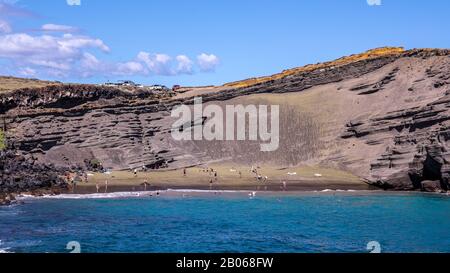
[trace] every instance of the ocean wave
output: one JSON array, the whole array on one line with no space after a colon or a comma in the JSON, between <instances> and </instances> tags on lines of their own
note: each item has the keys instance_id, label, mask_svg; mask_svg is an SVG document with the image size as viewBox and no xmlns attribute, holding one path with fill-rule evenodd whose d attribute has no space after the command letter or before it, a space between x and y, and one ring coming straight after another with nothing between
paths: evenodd
<instances>
[{"instance_id":1,"label":"ocean wave","mask_svg":"<svg viewBox=\"0 0 450 273\"><path fill-rule=\"evenodd\" d=\"M24 195L20 195L16 197L17 200L22 201L32 200L47 199L109 199L132 198L149 197L157 195L158 193L162 194L167 193L194 194L196 193L201 194L246 194L254 192L259 194L259 191L239 190L214 190L192 189L166 189L168 190L152 191L146 191L124 192L101 193L85 194L71 194L49 195L40 196ZM316 193L339 192L366 192L363 190L356 190L326 189L319 191L311 191ZM260 193L269 193L264 191Z\"/></svg>"},{"instance_id":2,"label":"ocean wave","mask_svg":"<svg viewBox=\"0 0 450 273\"><path fill-rule=\"evenodd\" d=\"M151 196L157 193L155 192L150 192L121 192L105 193L83 194L69 194L51 195L37 196L25 195L21 195L16 198L19 200L42 199L115 199L119 198L140 197Z\"/></svg>"},{"instance_id":3,"label":"ocean wave","mask_svg":"<svg viewBox=\"0 0 450 273\"><path fill-rule=\"evenodd\" d=\"M251 191L237 190L210 190L188 189L166 189L168 190L152 191L146 191L124 192L101 193L87 194L71 194L49 195L40 196L26 195L20 195L16 197L17 200L22 201L30 200L47 199L108 199L131 198L148 197L157 195L159 192L160 194L167 193L187 193L185 194L194 193L201 193L205 194L214 193L248 193Z\"/></svg>"},{"instance_id":4,"label":"ocean wave","mask_svg":"<svg viewBox=\"0 0 450 273\"><path fill-rule=\"evenodd\" d=\"M366 192L366 190L354 190L350 189L348 190L334 189L336 190L330 189L326 189L324 190L319 191L322 192ZM316 190L315 192L317 192Z\"/></svg>"},{"instance_id":5,"label":"ocean wave","mask_svg":"<svg viewBox=\"0 0 450 273\"><path fill-rule=\"evenodd\" d=\"M251 191L245 190L209 190L191 189L169 189L165 191L168 192L187 193L247 193Z\"/></svg>"},{"instance_id":6,"label":"ocean wave","mask_svg":"<svg viewBox=\"0 0 450 273\"><path fill-rule=\"evenodd\" d=\"M0 240L0 254L7 253L14 253L9 251L10 249L9 247L3 248L1 247L3 244L2 240Z\"/></svg>"},{"instance_id":7,"label":"ocean wave","mask_svg":"<svg viewBox=\"0 0 450 273\"><path fill-rule=\"evenodd\" d=\"M11 253L12 253L14 252L8 251L10 248L0 248L0 254Z\"/></svg>"}]
</instances>

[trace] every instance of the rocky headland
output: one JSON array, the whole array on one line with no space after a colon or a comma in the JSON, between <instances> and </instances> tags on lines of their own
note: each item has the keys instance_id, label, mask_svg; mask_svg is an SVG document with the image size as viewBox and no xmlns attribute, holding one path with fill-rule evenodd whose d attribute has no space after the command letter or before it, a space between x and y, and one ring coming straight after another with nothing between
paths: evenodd
<instances>
[{"instance_id":1,"label":"rocky headland","mask_svg":"<svg viewBox=\"0 0 450 273\"><path fill-rule=\"evenodd\" d=\"M305 165L323 166L348 172L361 178L364 182L386 190L415 190L442 192L450 190L450 154L447 147L450 139L450 50L424 49L380 48L328 62L287 70L272 76L245 80L218 87L186 88L180 93L140 90L125 90L113 87L45 82L30 87L22 86L0 92L0 125L5 135L7 146L0 154L0 193L6 194L44 188L65 187L61 177L62 172L90 170L94 162L100 162L103 168L120 171L144 167L149 170L174 169L217 162L230 162L247 165L257 164L283 167ZM174 141L170 135L173 118L169 115L172 108L181 104L192 105L194 96L202 96L203 102L221 105L232 104L280 104L280 149L272 154L260 152L257 144L236 142Z\"/></svg>"}]
</instances>

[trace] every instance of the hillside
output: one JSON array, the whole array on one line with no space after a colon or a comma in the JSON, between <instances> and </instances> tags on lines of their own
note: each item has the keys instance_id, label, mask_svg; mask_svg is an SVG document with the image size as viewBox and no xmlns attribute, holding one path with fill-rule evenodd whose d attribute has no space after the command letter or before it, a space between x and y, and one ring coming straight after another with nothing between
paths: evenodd
<instances>
[{"instance_id":1,"label":"hillside","mask_svg":"<svg viewBox=\"0 0 450 273\"><path fill-rule=\"evenodd\" d=\"M58 82L44 81L39 80L35 79L27 79L23 78L11 77L0 76L0 93L25 88L38 88L55 85L59 85L62 84Z\"/></svg>"},{"instance_id":2,"label":"hillside","mask_svg":"<svg viewBox=\"0 0 450 273\"><path fill-rule=\"evenodd\" d=\"M450 188L449 182L450 168L447 150L450 129L450 50L424 49L404 50L400 48L382 48L325 63L287 70L272 76L236 82L219 87L193 88L176 97L155 97L148 94L134 94L90 86L71 88L67 86L16 91L6 96L0 95L0 112L5 121L10 142L20 153L33 156L39 163L51 163L60 168L87 168L87 162L98 159L107 168L121 171L144 166L151 169L170 169L210 163L249 166L256 164L279 170L299 166L319 166L347 172L383 189L440 191ZM280 148L272 153L259 152L259 143L245 141L241 142L174 141L169 132L174 119L170 117L170 110L181 103L191 104L195 95L201 95L204 102L225 106L229 104L280 104Z\"/></svg>"}]
</instances>

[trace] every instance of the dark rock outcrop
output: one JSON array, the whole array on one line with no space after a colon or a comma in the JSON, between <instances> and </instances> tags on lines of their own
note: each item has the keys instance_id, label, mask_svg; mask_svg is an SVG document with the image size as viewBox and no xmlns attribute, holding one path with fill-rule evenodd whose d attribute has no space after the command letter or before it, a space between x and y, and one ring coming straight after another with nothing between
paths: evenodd
<instances>
[{"instance_id":1,"label":"dark rock outcrop","mask_svg":"<svg viewBox=\"0 0 450 273\"><path fill-rule=\"evenodd\" d=\"M2 199L7 201L6 197L13 193L30 192L35 190L50 189L54 188L65 189L67 186L64 180L61 176L65 171L61 169L57 169L53 166L39 163L30 155L23 156L17 154L10 150L0 152L0 194L5 197ZM8 201L12 201L10 197Z\"/></svg>"},{"instance_id":2,"label":"dark rock outcrop","mask_svg":"<svg viewBox=\"0 0 450 273\"><path fill-rule=\"evenodd\" d=\"M426 180L421 182L421 187L423 191L428 192L441 193L444 191L441 185L441 181L430 181Z\"/></svg>"}]
</instances>

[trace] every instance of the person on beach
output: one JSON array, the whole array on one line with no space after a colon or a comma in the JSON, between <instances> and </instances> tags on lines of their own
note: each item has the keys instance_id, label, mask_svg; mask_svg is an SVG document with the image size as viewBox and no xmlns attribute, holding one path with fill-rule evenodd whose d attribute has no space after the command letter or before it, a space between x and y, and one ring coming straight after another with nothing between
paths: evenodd
<instances>
[{"instance_id":1,"label":"person on beach","mask_svg":"<svg viewBox=\"0 0 450 273\"><path fill-rule=\"evenodd\" d=\"M107 193L108 189L108 180L105 180L105 193Z\"/></svg>"},{"instance_id":2,"label":"person on beach","mask_svg":"<svg viewBox=\"0 0 450 273\"><path fill-rule=\"evenodd\" d=\"M137 169L134 169L134 176L137 177Z\"/></svg>"},{"instance_id":3,"label":"person on beach","mask_svg":"<svg viewBox=\"0 0 450 273\"><path fill-rule=\"evenodd\" d=\"M210 187L210 190L212 190L213 186L213 179L210 179L209 183Z\"/></svg>"},{"instance_id":4,"label":"person on beach","mask_svg":"<svg viewBox=\"0 0 450 273\"><path fill-rule=\"evenodd\" d=\"M283 189L285 192L287 188L287 184L286 181L284 181L282 182L283 188Z\"/></svg>"},{"instance_id":5,"label":"person on beach","mask_svg":"<svg viewBox=\"0 0 450 273\"><path fill-rule=\"evenodd\" d=\"M96 183L96 192L99 193L100 187L98 183Z\"/></svg>"},{"instance_id":6,"label":"person on beach","mask_svg":"<svg viewBox=\"0 0 450 273\"><path fill-rule=\"evenodd\" d=\"M183 170L183 176L186 177L187 175L187 170L185 167Z\"/></svg>"},{"instance_id":7,"label":"person on beach","mask_svg":"<svg viewBox=\"0 0 450 273\"><path fill-rule=\"evenodd\" d=\"M218 180L218 174L216 170L214 173L214 179L216 183Z\"/></svg>"},{"instance_id":8,"label":"person on beach","mask_svg":"<svg viewBox=\"0 0 450 273\"><path fill-rule=\"evenodd\" d=\"M243 172L239 171L239 178L242 179L242 173Z\"/></svg>"},{"instance_id":9,"label":"person on beach","mask_svg":"<svg viewBox=\"0 0 450 273\"><path fill-rule=\"evenodd\" d=\"M77 184L82 181L82 179L78 173L76 174L75 175L72 180L73 186L73 190L74 192L77 188Z\"/></svg>"},{"instance_id":10,"label":"person on beach","mask_svg":"<svg viewBox=\"0 0 450 273\"><path fill-rule=\"evenodd\" d=\"M151 185L148 183L148 179L147 181L146 179L142 185L144 186L144 191L147 191L147 187Z\"/></svg>"}]
</instances>

